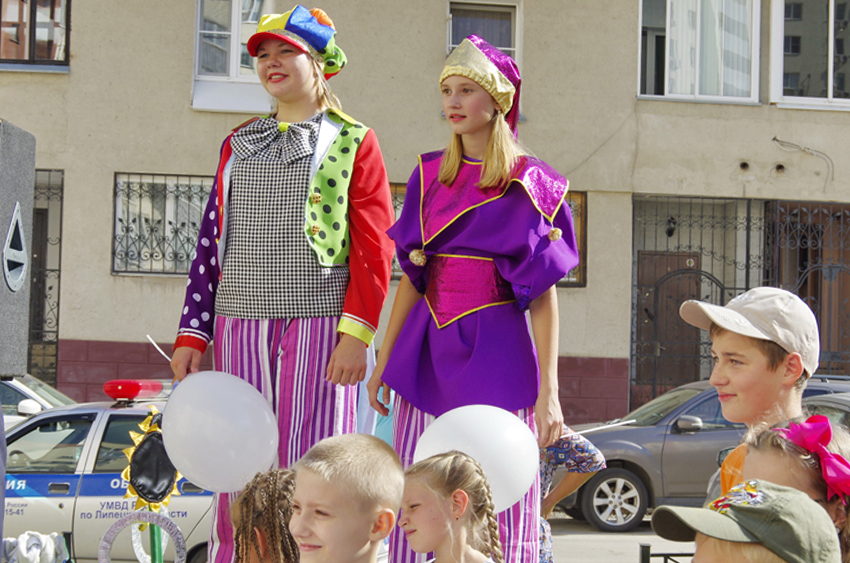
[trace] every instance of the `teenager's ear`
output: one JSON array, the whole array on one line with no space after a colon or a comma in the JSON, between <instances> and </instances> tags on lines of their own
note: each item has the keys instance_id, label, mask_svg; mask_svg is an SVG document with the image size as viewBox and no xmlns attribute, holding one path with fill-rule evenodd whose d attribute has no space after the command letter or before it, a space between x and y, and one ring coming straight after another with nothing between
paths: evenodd
<instances>
[{"instance_id":1,"label":"teenager's ear","mask_svg":"<svg viewBox=\"0 0 850 563\"><path fill-rule=\"evenodd\" d=\"M801 355L796 352L792 353L789 353L784 362L785 368L785 380L792 385L796 384L796 381L803 375L804 371Z\"/></svg>"},{"instance_id":2,"label":"teenager's ear","mask_svg":"<svg viewBox=\"0 0 850 563\"><path fill-rule=\"evenodd\" d=\"M459 519L465 512L469 504L469 496L465 491L458 489L451 494L452 508L452 515L455 519Z\"/></svg>"},{"instance_id":3,"label":"teenager's ear","mask_svg":"<svg viewBox=\"0 0 850 563\"><path fill-rule=\"evenodd\" d=\"M387 537L394 528L396 521L396 517L394 512L387 508L383 508L376 513L370 533L370 541L381 541Z\"/></svg>"}]
</instances>

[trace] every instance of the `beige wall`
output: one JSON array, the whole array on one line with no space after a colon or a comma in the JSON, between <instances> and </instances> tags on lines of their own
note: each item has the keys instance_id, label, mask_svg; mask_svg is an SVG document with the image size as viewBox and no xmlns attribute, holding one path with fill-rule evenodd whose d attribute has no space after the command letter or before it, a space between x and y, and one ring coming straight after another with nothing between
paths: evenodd
<instances>
[{"instance_id":1,"label":"beige wall","mask_svg":"<svg viewBox=\"0 0 850 563\"><path fill-rule=\"evenodd\" d=\"M520 3L523 85L521 139L537 154L570 178L572 190L588 191L588 287L560 290L561 355L626 358L629 354L632 263L632 193L737 197L848 200L844 186L850 114L843 112L781 110L771 106L743 106L636 100L639 2L527 0ZM196 3L155 0L121 4L118 14L110 1L94 0L73 4L70 74L0 72L0 116L37 135L37 167L65 170L60 337L64 339L141 341L148 332L159 341L170 341L175 331L185 286L184 279L162 276L115 276L110 273L114 172L212 174L221 140L245 115L193 111L191 101ZM331 82L347 111L375 129L382 144L391 182L406 182L418 153L439 148L447 137L436 82L445 54L447 0L424 0L419 2L327 0L321 3L339 27L338 39L351 64ZM770 141L774 136L823 150L835 161L835 181L827 179L825 162L808 154L784 152ZM767 26L763 23L762 100L767 95ZM784 174L775 172L777 162L786 165ZM739 169L741 160L749 162L749 171Z\"/></svg>"}]
</instances>

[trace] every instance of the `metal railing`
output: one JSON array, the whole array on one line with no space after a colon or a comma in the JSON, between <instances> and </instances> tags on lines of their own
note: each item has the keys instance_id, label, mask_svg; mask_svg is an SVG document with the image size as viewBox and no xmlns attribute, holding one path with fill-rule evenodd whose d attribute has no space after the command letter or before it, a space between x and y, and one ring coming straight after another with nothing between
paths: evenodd
<instances>
[{"instance_id":1,"label":"metal railing","mask_svg":"<svg viewBox=\"0 0 850 563\"><path fill-rule=\"evenodd\" d=\"M651 553L651 545L640 543L640 558L639 563L652 563L653 560L660 560L664 563L690 563L693 553Z\"/></svg>"}]
</instances>

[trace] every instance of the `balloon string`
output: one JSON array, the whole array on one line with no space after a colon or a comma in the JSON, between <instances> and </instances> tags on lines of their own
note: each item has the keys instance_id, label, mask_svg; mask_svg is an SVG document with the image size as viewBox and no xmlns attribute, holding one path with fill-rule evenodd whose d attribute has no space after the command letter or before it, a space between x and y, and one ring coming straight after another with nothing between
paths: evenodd
<instances>
[{"instance_id":1,"label":"balloon string","mask_svg":"<svg viewBox=\"0 0 850 563\"><path fill-rule=\"evenodd\" d=\"M146 335L147 338L159 353L170 363L171 359L160 347L152 338L150 335Z\"/></svg>"}]
</instances>

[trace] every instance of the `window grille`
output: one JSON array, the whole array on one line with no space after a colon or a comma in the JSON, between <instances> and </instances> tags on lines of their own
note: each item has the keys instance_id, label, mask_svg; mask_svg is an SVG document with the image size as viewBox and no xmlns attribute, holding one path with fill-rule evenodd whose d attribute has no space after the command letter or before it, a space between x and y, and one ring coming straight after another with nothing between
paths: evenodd
<instances>
[{"instance_id":1,"label":"window grille","mask_svg":"<svg viewBox=\"0 0 850 563\"><path fill-rule=\"evenodd\" d=\"M114 197L115 213L114 218L113 273L129 273L187 274L194 254L203 213L213 184L213 176L197 176L115 173Z\"/></svg>"}]
</instances>

